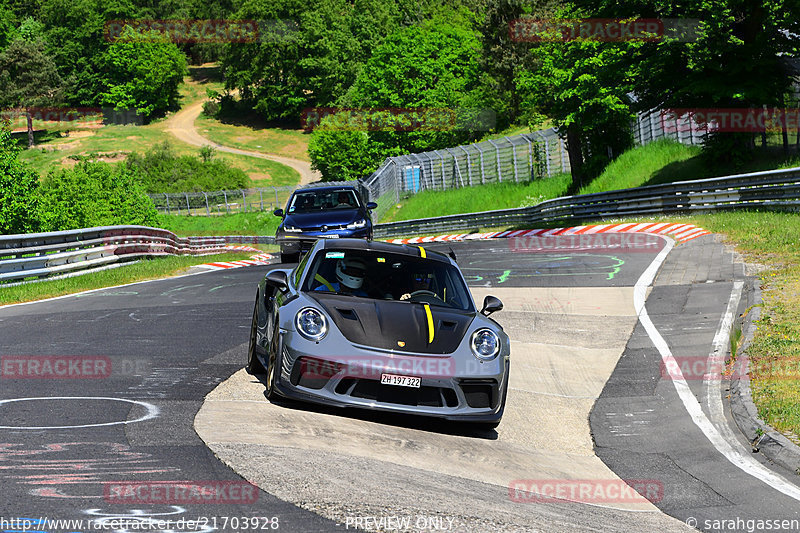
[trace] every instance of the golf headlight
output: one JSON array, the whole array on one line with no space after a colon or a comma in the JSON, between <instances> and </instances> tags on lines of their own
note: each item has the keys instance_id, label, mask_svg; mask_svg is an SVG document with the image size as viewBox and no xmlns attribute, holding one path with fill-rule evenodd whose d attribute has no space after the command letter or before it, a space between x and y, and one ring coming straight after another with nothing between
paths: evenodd
<instances>
[{"instance_id":1,"label":"golf headlight","mask_svg":"<svg viewBox=\"0 0 800 533\"><path fill-rule=\"evenodd\" d=\"M497 356L500 350L500 339L493 331L487 328L482 328L472 334L470 345L473 353L478 359L485 360L492 360Z\"/></svg>"},{"instance_id":2,"label":"golf headlight","mask_svg":"<svg viewBox=\"0 0 800 533\"><path fill-rule=\"evenodd\" d=\"M296 232L300 232L303 231L299 228L294 227L292 226L288 226L288 225L283 228L285 232L289 232L292 233Z\"/></svg>"},{"instance_id":3,"label":"golf headlight","mask_svg":"<svg viewBox=\"0 0 800 533\"><path fill-rule=\"evenodd\" d=\"M295 321L296 326L299 333L308 340L317 341L321 340L327 333L328 329L326 320L323 314L316 309L308 307L302 309L297 313Z\"/></svg>"},{"instance_id":4,"label":"golf headlight","mask_svg":"<svg viewBox=\"0 0 800 533\"><path fill-rule=\"evenodd\" d=\"M351 223L347 225L347 229L357 229L364 228L366 225L366 219L362 219L355 222Z\"/></svg>"}]
</instances>

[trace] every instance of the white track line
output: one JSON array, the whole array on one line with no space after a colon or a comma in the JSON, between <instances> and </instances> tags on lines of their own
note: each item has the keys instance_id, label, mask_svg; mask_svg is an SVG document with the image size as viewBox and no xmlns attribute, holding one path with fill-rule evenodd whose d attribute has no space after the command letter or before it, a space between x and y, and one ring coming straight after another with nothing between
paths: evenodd
<instances>
[{"instance_id":1,"label":"white track line","mask_svg":"<svg viewBox=\"0 0 800 533\"><path fill-rule=\"evenodd\" d=\"M800 488L764 466L750 456L742 453L725 439L704 413L700 404L689 387L669 347L650 319L645 307L647 287L651 284L658 270L669 252L674 246L674 240L666 238L666 245L641 276L634 287L634 306L639 319L661 356L665 368L675 369L670 378L684 406L694 423L717 450L721 454L735 466L747 474L763 482L771 487L800 502Z\"/></svg>"}]
</instances>

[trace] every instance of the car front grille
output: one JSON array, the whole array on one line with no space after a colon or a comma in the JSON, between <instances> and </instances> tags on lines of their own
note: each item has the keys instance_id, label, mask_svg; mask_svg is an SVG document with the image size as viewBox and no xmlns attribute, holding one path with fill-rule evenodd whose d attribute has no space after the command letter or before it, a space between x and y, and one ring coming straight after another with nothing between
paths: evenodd
<instances>
[{"instance_id":1,"label":"car front grille","mask_svg":"<svg viewBox=\"0 0 800 533\"><path fill-rule=\"evenodd\" d=\"M402 387L382 384L377 380L357 378L344 378L337 384L336 393L349 396L355 398L366 399L384 403L388 403L409 406L432 407L458 407L458 401L455 391L449 388L424 386L417 388Z\"/></svg>"}]
</instances>

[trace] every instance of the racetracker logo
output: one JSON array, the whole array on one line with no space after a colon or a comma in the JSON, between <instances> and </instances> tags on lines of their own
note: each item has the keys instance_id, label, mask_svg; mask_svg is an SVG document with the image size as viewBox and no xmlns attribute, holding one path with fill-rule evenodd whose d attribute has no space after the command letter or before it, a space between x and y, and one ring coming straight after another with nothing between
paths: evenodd
<instances>
[{"instance_id":1,"label":"racetracker logo","mask_svg":"<svg viewBox=\"0 0 800 533\"><path fill-rule=\"evenodd\" d=\"M27 107L29 108L20 108L8 109L0 111L0 119L7 120L13 122L20 122L24 123L29 116L32 120L40 121L62 123L68 123L72 126L76 127L87 126L99 126L103 120L103 110L99 108L84 107L78 108Z\"/></svg>"},{"instance_id":2,"label":"racetracker logo","mask_svg":"<svg viewBox=\"0 0 800 533\"><path fill-rule=\"evenodd\" d=\"M496 112L492 109L484 108L344 108L325 107L304 109L301 116L302 127L307 131L312 131L321 125L328 129L343 131L394 131L399 132L422 131L490 131L496 126Z\"/></svg>"},{"instance_id":3,"label":"racetracker logo","mask_svg":"<svg viewBox=\"0 0 800 533\"><path fill-rule=\"evenodd\" d=\"M137 20L108 20L104 26L104 39L109 42L135 42L149 40L147 34L156 33L175 43L253 43L259 41L259 23L254 20L202 20L186 19L152 20L139 19Z\"/></svg>"},{"instance_id":4,"label":"racetracker logo","mask_svg":"<svg viewBox=\"0 0 800 533\"><path fill-rule=\"evenodd\" d=\"M696 40L700 20L690 19L631 19L609 18L551 19L519 18L509 22L509 36L513 42L565 42L579 40L590 40L610 42L638 41L659 42L667 39L688 42Z\"/></svg>"},{"instance_id":5,"label":"racetracker logo","mask_svg":"<svg viewBox=\"0 0 800 533\"><path fill-rule=\"evenodd\" d=\"M112 367L111 358L104 356L1 356L0 361L0 379L100 379L107 378L111 375Z\"/></svg>"},{"instance_id":6,"label":"racetracker logo","mask_svg":"<svg viewBox=\"0 0 800 533\"><path fill-rule=\"evenodd\" d=\"M685 357L672 357L660 364L661 378L669 380L683 380L687 381L698 380L710 381L723 380L743 380L756 379L762 381L800 381L800 358L790 358L761 361L755 361L745 356L741 356L733 361L726 361L720 357L687 356Z\"/></svg>"},{"instance_id":7,"label":"racetracker logo","mask_svg":"<svg viewBox=\"0 0 800 533\"><path fill-rule=\"evenodd\" d=\"M637 252L656 253L664 247L664 240L656 236L644 233L613 233L609 232L596 234L546 235L519 237L513 237L508 239L510 251L517 253L562 253L566 251L574 251L592 253L606 253L610 251L624 253Z\"/></svg>"},{"instance_id":8,"label":"racetracker logo","mask_svg":"<svg viewBox=\"0 0 800 533\"><path fill-rule=\"evenodd\" d=\"M623 480L619 479L605 480L526 479L512 481L509 485L509 498L516 503L643 503L643 499L654 503L662 500L664 493L663 483L657 480Z\"/></svg>"},{"instance_id":9,"label":"racetracker logo","mask_svg":"<svg viewBox=\"0 0 800 533\"><path fill-rule=\"evenodd\" d=\"M665 133L688 132L704 132L708 131L719 132L743 132L747 133L768 132L780 132L784 130L795 133L800 131L800 109L796 108L675 108L660 111L660 117L661 125Z\"/></svg>"},{"instance_id":10,"label":"racetracker logo","mask_svg":"<svg viewBox=\"0 0 800 533\"><path fill-rule=\"evenodd\" d=\"M406 356L394 359L386 358L351 357L343 356L325 360L308 357L301 357L298 368L303 380L326 380L340 374L344 377L380 380L383 374L387 374L431 378L446 378L453 377L456 373L456 365L452 357L420 357Z\"/></svg>"},{"instance_id":11,"label":"racetracker logo","mask_svg":"<svg viewBox=\"0 0 800 533\"><path fill-rule=\"evenodd\" d=\"M251 504L257 502L259 491L257 487L245 481L129 481L104 483L104 498L107 503L118 504L165 505L204 504Z\"/></svg>"}]
</instances>

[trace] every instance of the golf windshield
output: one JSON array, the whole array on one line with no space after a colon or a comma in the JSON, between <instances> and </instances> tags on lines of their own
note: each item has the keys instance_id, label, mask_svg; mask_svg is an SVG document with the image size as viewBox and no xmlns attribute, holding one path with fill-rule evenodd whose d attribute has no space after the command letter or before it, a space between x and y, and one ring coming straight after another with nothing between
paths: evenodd
<instances>
[{"instance_id":1,"label":"golf windshield","mask_svg":"<svg viewBox=\"0 0 800 533\"><path fill-rule=\"evenodd\" d=\"M302 289L307 292L330 293L382 300L405 301L412 303L424 303L468 311L475 311L467 288L458 269L449 263L433 259L367 250L323 250L316 254L309 267Z\"/></svg>"},{"instance_id":2,"label":"golf windshield","mask_svg":"<svg viewBox=\"0 0 800 533\"><path fill-rule=\"evenodd\" d=\"M343 189L341 190L329 190L319 191L297 192L292 199L288 209L288 213L299 213L319 211L329 209L354 209L360 207L358 200L354 191L350 189Z\"/></svg>"}]
</instances>

